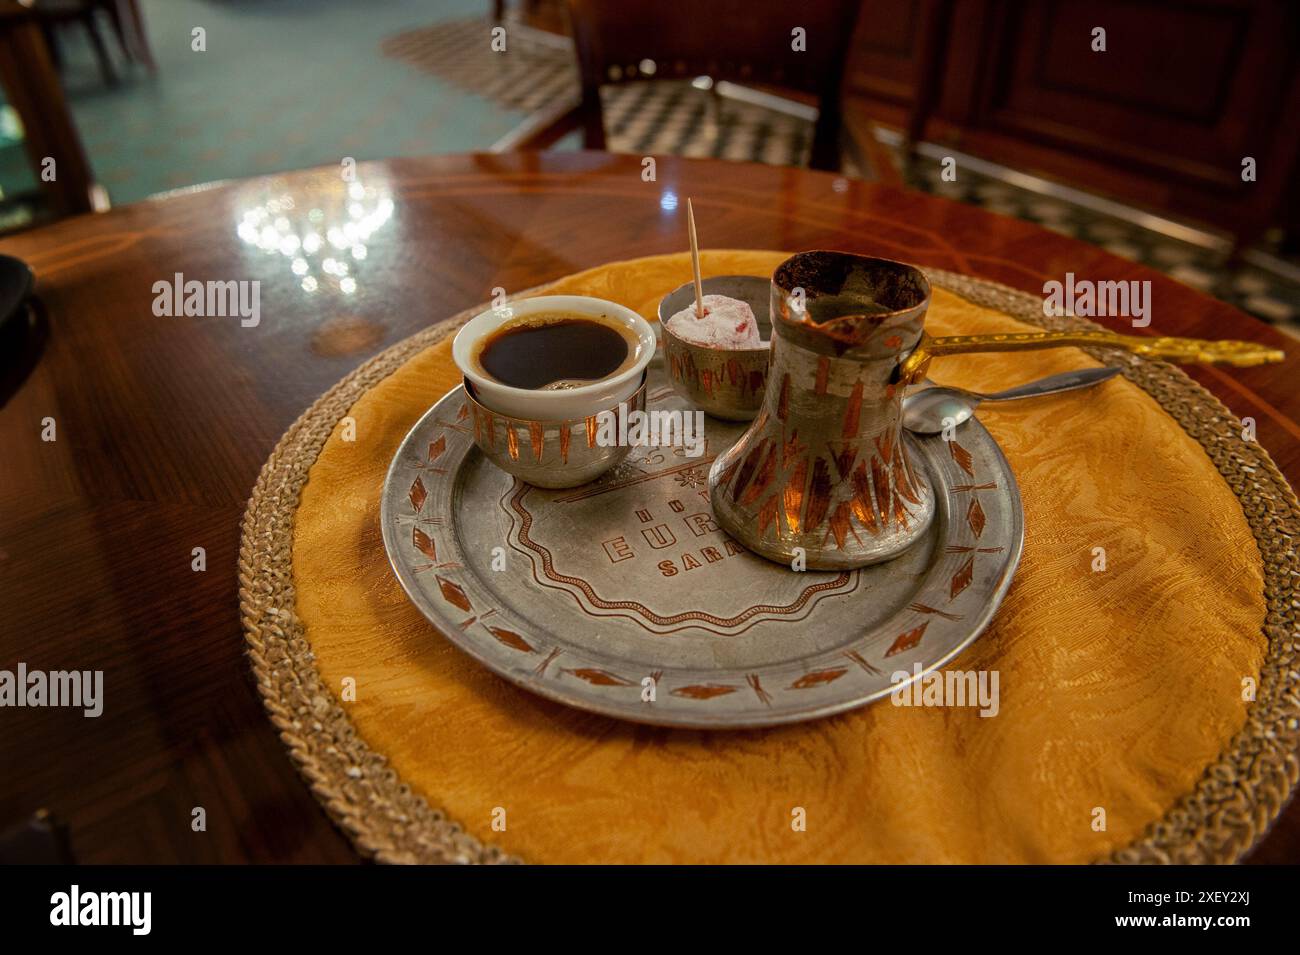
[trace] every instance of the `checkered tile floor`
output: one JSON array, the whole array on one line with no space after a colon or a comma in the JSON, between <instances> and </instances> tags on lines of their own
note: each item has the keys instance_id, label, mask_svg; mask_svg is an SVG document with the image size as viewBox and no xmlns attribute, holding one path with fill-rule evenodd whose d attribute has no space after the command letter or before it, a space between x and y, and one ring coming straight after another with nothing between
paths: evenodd
<instances>
[{"instance_id":1,"label":"checkered tile floor","mask_svg":"<svg viewBox=\"0 0 1300 955\"><path fill-rule=\"evenodd\" d=\"M919 162L913 167L908 184L923 191L980 206L990 211L1031 221L1064 235L1097 245L1119 256L1153 267L1178 280L1231 304L1300 338L1300 284L1272 271L1248 264L1226 269L1223 255L1061 199L1045 196L963 169L956 183L942 180L940 163Z\"/></svg>"}]
</instances>

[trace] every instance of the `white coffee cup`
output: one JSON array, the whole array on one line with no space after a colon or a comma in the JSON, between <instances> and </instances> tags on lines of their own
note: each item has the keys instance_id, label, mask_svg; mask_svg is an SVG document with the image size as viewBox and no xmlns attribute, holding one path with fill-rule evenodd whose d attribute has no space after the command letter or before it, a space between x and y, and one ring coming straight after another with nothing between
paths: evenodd
<instances>
[{"instance_id":1,"label":"white coffee cup","mask_svg":"<svg viewBox=\"0 0 1300 955\"><path fill-rule=\"evenodd\" d=\"M553 421L582 418L616 406L637 392L647 366L655 354L656 337L652 326L634 311L616 303L594 297L555 295L520 299L485 311L468 321L457 333L452 346L453 360L473 386L479 403L501 414L523 419ZM547 312L562 312L582 315L618 324L631 330L636 340L630 362L618 373L586 385L554 390L527 389L508 386L485 375L477 359L476 351L484 339L501 326L527 316Z\"/></svg>"}]
</instances>

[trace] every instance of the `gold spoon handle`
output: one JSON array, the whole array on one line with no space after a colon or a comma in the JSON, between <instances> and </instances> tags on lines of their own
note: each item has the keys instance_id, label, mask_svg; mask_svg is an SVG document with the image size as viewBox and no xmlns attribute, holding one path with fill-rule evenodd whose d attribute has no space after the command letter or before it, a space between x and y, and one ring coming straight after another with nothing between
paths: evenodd
<instances>
[{"instance_id":1,"label":"gold spoon handle","mask_svg":"<svg viewBox=\"0 0 1300 955\"><path fill-rule=\"evenodd\" d=\"M925 335L900 366L901 381L909 383L923 379L932 358L959 353L1032 350L1070 346L1097 346L1118 348L1142 356L1180 363L1220 363L1238 366L1249 366L1282 361L1284 352L1257 343L1228 340L1217 341L1187 338L1126 336L1104 331L1067 331L1057 332L988 334L984 335L932 337Z\"/></svg>"}]
</instances>

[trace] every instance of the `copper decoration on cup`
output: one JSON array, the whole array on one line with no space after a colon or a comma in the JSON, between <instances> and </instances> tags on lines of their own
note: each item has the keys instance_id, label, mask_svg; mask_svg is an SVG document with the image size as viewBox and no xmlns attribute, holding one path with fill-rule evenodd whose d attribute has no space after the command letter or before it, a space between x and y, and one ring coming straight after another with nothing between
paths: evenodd
<instances>
[{"instance_id":1,"label":"copper decoration on cup","mask_svg":"<svg viewBox=\"0 0 1300 955\"><path fill-rule=\"evenodd\" d=\"M616 415L645 410L647 378L644 374L637 390L624 401L585 417L553 421L521 418L502 414L486 407L476 397L473 384L467 379L463 380L468 422L479 450L499 468L526 483L543 488L571 488L593 481L622 461L631 449L627 444L605 444L600 441L602 414Z\"/></svg>"},{"instance_id":2,"label":"copper decoration on cup","mask_svg":"<svg viewBox=\"0 0 1300 955\"><path fill-rule=\"evenodd\" d=\"M706 413L723 420L748 421L754 418L762 404L766 383L770 352L767 342L755 348L717 348L687 341L672 333L668 326L671 317L694 302L695 288L693 283L686 283L665 296L657 310L663 337L664 367L674 391ZM702 280L703 294L722 295L745 302L753 311L760 334L770 336L769 307L770 284L767 279L751 276L711 276Z\"/></svg>"}]
</instances>

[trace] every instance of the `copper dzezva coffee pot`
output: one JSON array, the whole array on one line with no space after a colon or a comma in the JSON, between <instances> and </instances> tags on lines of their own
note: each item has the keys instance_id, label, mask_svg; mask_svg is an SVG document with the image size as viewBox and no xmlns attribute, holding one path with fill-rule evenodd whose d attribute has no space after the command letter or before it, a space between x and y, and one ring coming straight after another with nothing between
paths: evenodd
<instances>
[{"instance_id":1,"label":"copper dzezva coffee pot","mask_svg":"<svg viewBox=\"0 0 1300 955\"><path fill-rule=\"evenodd\" d=\"M922 380L933 357L964 352L1025 350L1069 346L1110 346L1148 357L1182 362L1221 363L1246 366L1281 360L1282 352L1251 342L1124 336L1101 330L1038 332L931 338L922 332L931 285L920 269L901 263L828 250L794 255L779 266L771 280L771 354L763 405L749 430L712 465L709 481L712 505L720 526L751 550L769 559L811 569L856 568L897 556L923 534L935 513L934 493L912 450L914 438L902 430L902 398L906 386Z\"/></svg>"},{"instance_id":2,"label":"copper dzezva coffee pot","mask_svg":"<svg viewBox=\"0 0 1300 955\"><path fill-rule=\"evenodd\" d=\"M930 295L930 283L919 269L892 261L821 251L798 254L782 263L771 281L771 361L763 407L747 432L712 465L709 484L713 509L721 527L751 550L774 560L793 564L801 556L808 569L852 568L884 560L902 552L924 532L934 514L934 496L925 472L914 464L901 423L900 358L919 344Z\"/></svg>"}]
</instances>

